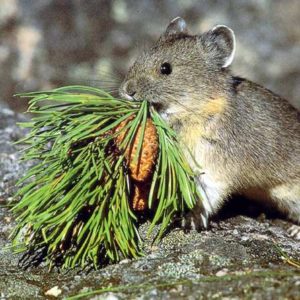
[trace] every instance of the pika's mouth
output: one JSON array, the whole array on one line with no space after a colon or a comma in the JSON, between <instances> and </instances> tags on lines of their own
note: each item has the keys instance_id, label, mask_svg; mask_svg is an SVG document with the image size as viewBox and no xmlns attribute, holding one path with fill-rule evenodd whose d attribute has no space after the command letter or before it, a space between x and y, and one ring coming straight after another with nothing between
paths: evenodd
<instances>
[{"instance_id":1,"label":"pika's mouth","mask_svg":"<svg viewBox=\"0 0 300 300\"><path fill-rule=\"evenodd\" d=\"M150 105L152 107L159 113L163 113L167 108L167 106L166 105L161 103L162 102L156 102L155 100L151 99L151 100L139 97L140 96L136 95L131 96L124 92L125 91L121 88L120 87L119 94L120 96L125 99L131 101L140 102L144 100L146 100Z\"/></svg>"}]
</instances>

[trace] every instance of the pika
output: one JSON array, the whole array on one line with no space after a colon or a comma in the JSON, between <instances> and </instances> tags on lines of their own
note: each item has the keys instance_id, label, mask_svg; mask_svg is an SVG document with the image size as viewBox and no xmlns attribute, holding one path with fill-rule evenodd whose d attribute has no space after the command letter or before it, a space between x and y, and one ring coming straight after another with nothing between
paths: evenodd
<instances>
[{"instance_id":1,"label":"pika","mask_svg":"<svg viewBox=\"0 0 300 300\"><path fill-rule=\"evenodd\" d=\"M240 194L276 208L296 224L300 224L300 129L299 112L289 102L265 88L246 79L231 75L230 66L234 58L236 47L235 36L233 30L224 25L219 25L200 35L191 35L184 20L178 16L170 24L154 46L140 55L128 72L120 88L121 96L134 101L146 100L156 107L161 115L176 132L193 170L197 173L199 164L202 170L197 177L197 183L204 191L205 197L191 212L189 218L185 218L185 226L197 230L208 226L210 216L216 213L228 198L234 194ZM300 226L294 225L289 230L290 234L300 239Z\"/></svg>"}]
</instances>

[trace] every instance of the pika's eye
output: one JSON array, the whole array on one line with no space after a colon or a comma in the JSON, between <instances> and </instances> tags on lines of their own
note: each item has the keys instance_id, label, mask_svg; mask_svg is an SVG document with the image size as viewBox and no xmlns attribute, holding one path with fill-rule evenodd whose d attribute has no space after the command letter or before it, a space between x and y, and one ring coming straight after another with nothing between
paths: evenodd
<instances>
[{"instance_id":1,"label":"pika's eye","mask_svg":"<svg viewBox=\"0 0 300 300\"><path fill-rule=\"evenodd\" d=\"M162 64L160 68L160 70L161 74L166 75L167 75L171 74L172 70L172 68L170 64L166 62Z\"/></svg>"}]
</instances>

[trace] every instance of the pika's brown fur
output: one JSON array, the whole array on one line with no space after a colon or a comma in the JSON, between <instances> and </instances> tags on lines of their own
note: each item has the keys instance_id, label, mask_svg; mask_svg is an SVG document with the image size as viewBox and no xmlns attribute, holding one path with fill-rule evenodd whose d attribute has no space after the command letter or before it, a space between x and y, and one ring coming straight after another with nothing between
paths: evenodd
<instances>
[{"instance_id":1,"label":"pika's brown fur","mask_svg":"<svg viewBox=\"0 0 300 300\"><path fill-rule=\"evenodd\" d=\"M188 34L183 18L176 18L170 24L155 46L142 54L130 69L120 90L122 95L133 100L147 100L158 108L161 114L177 132L183 146L187 148L202 169L203 174L198 177L199 183L205 190L207 198L193 213L192 226L207 225L207 217L216 211L232 193L238 193L262 201L271 203L295 222L300 223L300 131L299 112L284 99L261 86L245 79L233 76L228 68L233 59L235 47L235 38L232 30L225 26L218 26L200 36ZM191 164L196 171L197 167L190 158Z\"/></svg>"}]
</instances>

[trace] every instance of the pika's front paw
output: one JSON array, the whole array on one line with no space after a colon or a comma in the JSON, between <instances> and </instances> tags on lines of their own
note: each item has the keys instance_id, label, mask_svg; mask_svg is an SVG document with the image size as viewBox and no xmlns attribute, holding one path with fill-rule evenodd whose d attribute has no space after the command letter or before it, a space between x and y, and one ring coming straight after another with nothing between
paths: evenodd
<instances>
[{"instance_id":1,"label":"pika's front paw","mask_svg":"<svg viewBox=\"0 0 300 300\"><path fill-rule=\"evenodd\" d=\"M298 240L300 240L300 226L296 225L292 225L287 231L290 236Z\"/></svg>"},{"instance_id":2,"label":"pika's front paw","mask_svg":"<svg viewBox=\"0 0 300 300\"><path fill-rule=\"evenodd\" d=\"M204 210L199 211L199 209L194 209L185 214L182 218L181 223L181 227L186 231L194 230L199 231L204 230L208 228L209 222L208 213Z\"/></svg>"}]
</instances>

